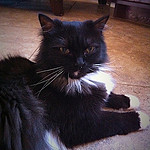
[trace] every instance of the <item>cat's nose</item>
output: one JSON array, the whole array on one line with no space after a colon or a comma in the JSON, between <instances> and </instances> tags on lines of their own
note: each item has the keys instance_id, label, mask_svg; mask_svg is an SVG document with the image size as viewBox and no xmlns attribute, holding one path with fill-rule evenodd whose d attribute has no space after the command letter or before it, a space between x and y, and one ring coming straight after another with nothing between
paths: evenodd
<instances>
[{"instance_id":1,"label":"cat's nose","mask_svg":"<svg viewBox=\"0 0 150 150\"><path fill-rule=\"evenodd\" d=\"M82 57L78 57L76 61L75 66L79 68L79 69L83 69L82 68L85 63Z\"/></svg>"}]
</instances>

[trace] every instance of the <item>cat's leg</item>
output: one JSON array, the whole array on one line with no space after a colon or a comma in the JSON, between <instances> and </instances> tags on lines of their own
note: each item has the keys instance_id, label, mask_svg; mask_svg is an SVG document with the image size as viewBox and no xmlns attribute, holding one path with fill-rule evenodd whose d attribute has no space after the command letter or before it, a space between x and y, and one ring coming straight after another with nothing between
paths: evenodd
<instances>
[{"instance_id":1,"label":"cat's leg","mask_svg":"<svg viewBox=\"0 0 150 150\"><path fill-rule=\"evenodd\" d=\"M83 118L79 120L79 118L73 118L70 120L64 125L62 127L60 130L59 134L61 141L67 146L65 147L71 148L78 145L90 142L104 138L116 135L125 135L131 132L146 128L150 123L149 118L146 114L139 111L140 112L134 112L136 111L131 112L127 112L121 113L117 112L101 111L99 115L94 116L90 115L87 115L83 120Z\"/></svg>"},{"instance_id":2,"label":"cat's leg","mask_svg":"<svg viewBox=\"0 0 150 150\"><path fill-rule=\"evenodd\" d=\"M132 95L120 95L112 93L111 93L105 103L104 107L106 107L116 109L122 109L120 108L125 109L137 109L139 107L140 103L138 98Z\"/></svg>"}]
</instances>

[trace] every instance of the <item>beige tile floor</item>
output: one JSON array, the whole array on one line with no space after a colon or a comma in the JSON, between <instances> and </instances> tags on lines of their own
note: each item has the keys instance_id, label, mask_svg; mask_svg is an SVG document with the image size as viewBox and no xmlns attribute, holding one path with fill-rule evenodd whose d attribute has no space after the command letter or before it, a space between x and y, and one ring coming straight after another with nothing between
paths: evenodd
<instances>
[{"instance_id":1,"label":"beige tile floor","mask_svg":"<svg viewBox=\"0 0 150 150\"><path fill-rule=\"evenodd\" d=\"M145 112L150 116L150 27L147 27L128 22L122 20L118 20L111 17L108 22L108 29L104 33L110 59L110 65L114 70L112 74L116 81L116 87L114 91L117 93L127 94L131 94L137 96L140 100L141 104L140 109ZM41 38L39 35L40 26L38 22L37 15L38 11L18 9L11 8L0 6L0 58L1 58L9 54L14 55L19 54L28 58L39 45ZM136 132L123 136L116 136L97 141L86 145L75 148L77 150L150 150L150 127L143 131ZM88 19L97 19L109 10L104 9L102 10L98 5L96 0L65 0L64 3L65 15L61 17L54 16L51 12L45 11L40 11L48 15L52 18L57 18L62 20L66 20L70 21L75 20L82 21ZM33 60L34 56L30 59Z\"/></svg>"}]
</instances>

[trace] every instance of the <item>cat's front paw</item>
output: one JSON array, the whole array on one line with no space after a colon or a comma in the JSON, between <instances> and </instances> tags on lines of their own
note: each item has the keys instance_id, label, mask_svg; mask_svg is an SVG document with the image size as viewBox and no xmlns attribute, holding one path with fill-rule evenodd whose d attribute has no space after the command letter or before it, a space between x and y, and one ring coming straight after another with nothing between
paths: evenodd
<instances>
[{"instance_id":1,"label":"cat's front paw","mask_svg":"<svg viewBox=\"0 0 150 150\"><path fill-rule=\"evenodd\" d=\"M140 130L145 129L150 125L150 119L148 115L140 111L135 111L139 114L140 124Z\"/></svg>"},{"instance_id":2,"label":"cat's front paw","mask_svg":"<svg viewBox=\"0 0 150 150\"><path fill-rule=\"evenodd\" d=\"M126 94L125 96L129 98L130 100L130 107L127 109L135 109L139 108L140 104L139 99L137 97L132 95Z\"/></svg>"}]
</instances>

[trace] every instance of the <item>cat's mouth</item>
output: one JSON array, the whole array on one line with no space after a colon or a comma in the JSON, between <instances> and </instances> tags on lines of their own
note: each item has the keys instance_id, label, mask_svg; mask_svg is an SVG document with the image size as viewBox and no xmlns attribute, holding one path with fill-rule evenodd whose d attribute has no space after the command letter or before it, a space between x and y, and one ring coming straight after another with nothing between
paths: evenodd
<instances>
[{"instance_id":1,"label":"cat's mouth","mask_svg":"<svg viewBox=\"0 0 150 150\"><path fill-rule=\"evenodd\" d=\"M79 70L76 71L72 73L69 73L69 77L72 79L79 79L85 75L84 73L83 73Z\"/></svg>"},{"instance_id":2,"label":"cat's mouth","mask_svg":"<svg viewBox=\"0 0 150 150\"><path fill-rule=\"evenodd\" d=\"M82 68L82 69L75 70L70 72L68 72L69 77L72 79L79 79L83 77L89 73L93 72L96 70L92 69L91 70L86 68Z\"/></svg>"}]
</instances>

